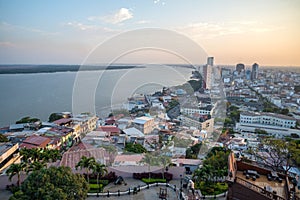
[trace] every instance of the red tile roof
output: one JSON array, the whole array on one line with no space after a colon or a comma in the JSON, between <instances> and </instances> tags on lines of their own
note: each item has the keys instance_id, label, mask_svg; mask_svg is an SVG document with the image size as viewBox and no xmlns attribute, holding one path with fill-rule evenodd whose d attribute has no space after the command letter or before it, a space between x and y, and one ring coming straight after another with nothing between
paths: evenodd
<instances>
[{"instance_id":1,"label":"red tile roof","mask_svg":"<svg viewBox=\"0 0 300 200\"><path fill-rule=\"evenodd\" d=\"M114 126L101 126L97 128L97 131L102 131L112 133L120 133L120 129L118 127Z\"/></svg>"},{"instance_id":2,"label":"red tile roof","mask_svg":"<svg viewBox=\"0 0 300 200\"><path fill-rule=\"evenodd\" d=\"M107 151L103 148L94 148L93 146L80 142L74 149L73 147L63 154L63 156L60 163L60 166L67 166L71 168L71 169L75 169L76 164L79 162L82 156L89 157L93 157L97 160L101 160L105 165L110 165L113 161L116 155Z\"/></svg>"},{"instance_id":3,"label":"red tile roof","mask_svg":"<svg viewBox=\"0 0 300 200\"><path fill-rule=\"evenodd\" d=\"M37 147L42 147L40 148L46 147L46 145L52 140L50 139L49 138L36 135L33 135L29 137L24 140L23 143L25 143L33 145Z\"/></svg>"}]
</instances>

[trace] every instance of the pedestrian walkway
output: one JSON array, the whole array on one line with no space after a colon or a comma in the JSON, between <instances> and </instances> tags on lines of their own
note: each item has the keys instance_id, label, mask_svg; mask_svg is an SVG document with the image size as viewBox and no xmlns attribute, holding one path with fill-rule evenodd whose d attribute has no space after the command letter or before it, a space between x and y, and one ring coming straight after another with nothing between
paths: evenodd
<instances>
[{"instance_id":1,"label":"pedestrian walkway","mask_svg":"<svg viewBox=\"0 0 300 200\"><path fill-rule=\"evenodd\" d=\"M135 194L132 193L134 187L138 188L139 186L143 186L147 185L143 182L139 180L131 178L126 178L128 179L125 179L126 184L116 185L113 184L115 183L111 183L104 188L104 192L107 193L109 190L109 193L121 191L128 191L129 187L130 188L131 192L131 194L126 194L121 196L113 195L115 196L109 195L109 197L106 195L104 198L102 195L101 199L107 199L114 200L118 199L127 200L132 200L141 199L148 200L159 199L159 196L160 188L166 188L167 190L167 199L179 199L180 180L173 180L168 183L172 185L172 186L176 185L176 190L175 192L173 188L164 186L157 185L145 189L140 191ZM99 199L99 197L95 196L91 197L91 195L88 199L88 200Z\"/></svg>"}]
</instances>

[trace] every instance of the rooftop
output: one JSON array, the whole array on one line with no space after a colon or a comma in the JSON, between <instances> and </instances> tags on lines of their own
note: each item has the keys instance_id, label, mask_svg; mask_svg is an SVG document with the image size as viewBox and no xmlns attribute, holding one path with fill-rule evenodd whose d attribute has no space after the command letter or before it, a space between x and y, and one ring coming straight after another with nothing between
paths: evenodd
<instances>
[{"instance_id":1,"label":"rooftop","mask_svg":"<svg viewBox=\"0 0 300 200\"><path fill-rule=\"evenodd\" d=\"M124 129L123 131L126 135L136 137L144 137L144 134L139 130L133 127L132 128Z\"/></svg>"},{"instance_id":2,"label":"rooftop","mask_svg":"<svg viewBox=\"0 0 300 200\"><path fill-rule=\"evenodd\" d=\"M0 156L6 152L7 151L14 146L12 143L8 142L2 142L4 143L0 143Z\"/></svg>"},{"instance_id":3,"label":"rooftop","mask_svg":"<svg viewBox=\"0 0 300 200\"><path fill-rule=\"evenodd\" d=\"M153 118L144 116L143 117L135 118L133 122L137 124L144 124L148 121L153 120Z\"/></svg>"},{"instance_id":4,"label":"rooftop","mask_svg":"<svg viewBox=\"0 0 300 200\"><path fill-rule=\"evenodd\" d=\"M97 131L100 131L114 133L119 133L120 131L120 129L118 127L114 126L101 126L97 128Z\"/></svg>"},{"instance_id":5,"label":"rooftop","mask_svg":"<svg viewBox=\"0 0 300 200\"><path fill-rule=\"evenodd\" d=\"M267 116L280 118L288 120L296 120L295 118L285 115L272 113L264 112L259 112L261 113L256 112L244 111L246 112L242 112L241 115L256 116Z\"/></svg>"},{"instance_id":6,"label":"rooftop","mask_svg":"<svg viewBox=\"0 0 300 200\"><path fill-rule=\"evenodd\" d=\"M73 120L69 118L64 118L54 121L53 122L54 124L63 125L71 122Z\"/></svg>"},{"instance_id":7,"label":"rooftop","mask_svg":"<svg viewBox=\"0 0 300 200\"><path fill-rule=\"evenodd\" d=\"M24 140L23 143L25 143L41 147L47 146L45 145L47 144L52 140L50 139L49 138L36 135L33 135L29 137Z\"/></svg>"},{"instance_id":8,"label":"rooftop","mask_svg":"<svg viewBox=\"0 0 300 200\"><path fill-rule=\"evenodd\" d=\"M127 155L121 154L123 155L117 155L114 161L115 163L118 162L137 162L137 163L141 161L144 157L144 155L142 154L137 154Z\"/></svg>"}]
</instances>

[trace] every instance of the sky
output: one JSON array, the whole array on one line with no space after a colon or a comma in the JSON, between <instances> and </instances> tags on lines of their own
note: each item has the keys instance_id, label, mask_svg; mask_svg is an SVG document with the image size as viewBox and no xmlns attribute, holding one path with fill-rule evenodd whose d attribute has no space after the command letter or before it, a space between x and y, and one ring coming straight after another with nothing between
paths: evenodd
<instances>
[{"instance_id":1,"label":"sky","mask_svg":"<svg viewBox=\"0 0 300 200\"><path fill-rule=\"evenodd\" d=\"M180 39L178 40L173 35L179 34L194 42L202 48L210 56L214 56L216 64L233 65L241 62L247 65L251 65L256 62L263 66L300 66L300 0L180 0L88 0L84 1L78 0L53 0L49 1L43 0L28 0L24 1L14 0L0 0L0 64L80 64L89 62L89 55L105 42L112 40L117 36L127 32L141 29L152 28L173 31L169 38L174 39L174 44L179 45L184 49L191 48ZM115 60L115 62L126 63L181 63L182 59L170 54L172 48L162 53L156 52L155 48L150 51L142 49L134 53L129 53ZM115 49L135 42L133 36L129 41L127 40L109 47L108 51L103 53L111 58ZM156 36L157 40L163 43L168 31L164 37ZM191 54L197 55L198 51L190 49ZM100 59L94 62L108 62ZM148 37L146 32L145 41Z\"/></svg>"}]
</instances>

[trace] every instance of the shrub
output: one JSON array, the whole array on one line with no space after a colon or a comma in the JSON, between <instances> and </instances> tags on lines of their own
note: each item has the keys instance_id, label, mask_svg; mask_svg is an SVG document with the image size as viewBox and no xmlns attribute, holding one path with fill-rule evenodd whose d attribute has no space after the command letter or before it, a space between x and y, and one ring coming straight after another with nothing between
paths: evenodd
<instances>
[{"instance_id":1,"label":"shrub","mask_svg":"<svg viewBox=\"0 0 300 200\"><path fill-rule=\"evenodd\" d=\"M196 189L200 189L201 193L204 195L217 195L226 192L228 189L228 185L225 183L217 182L219 183L210 183L210 184L206 182L200 182L200 184L197 184L196 182Z\"/></svg>"},{"instance_id":2,"label":"shrub","mask_svg":"<svg viewBox=\"0 0 300 200\"><path fill-rule=\"evenodd\" d=\"M105 186L109 184L109 181L107 180L99 180L99 183ZM97 179L90 179L89 182L91 184L97 184Z\"/></svg>"},{"instance_id":3,"label":"shrub","mask_svg":"<svg viewBox=\"0 0 300 200\"><path fill-rule=\"evenodd\" d=\"M157 182L162 183L166 183L166 179L161 179L155 178L157 179L153 178L148 179L150 178L143 178L142 181L148 184L157 183Z\"/></svg>"},{"instance_id":4,"label":"shrub","mask_svg":"<svg viewBox=\"0 0 300 200\"><path fill-rule=\"evenodd\" d=\"M97 193L99 191L103 191L104 186L101 184L98 186L97 184L89 184L90 187L89 192L92 193ZM98 187L100 186L100 190Z\"/></svg>"}]
</instances>

